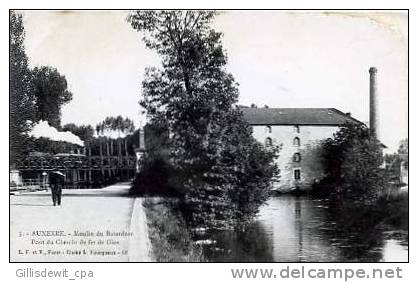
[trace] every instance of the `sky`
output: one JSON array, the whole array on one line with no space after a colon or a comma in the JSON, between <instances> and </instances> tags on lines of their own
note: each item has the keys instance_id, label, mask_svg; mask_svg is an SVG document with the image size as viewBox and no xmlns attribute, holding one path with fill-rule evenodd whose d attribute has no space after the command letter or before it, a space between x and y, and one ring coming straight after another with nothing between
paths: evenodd
<instances>
[{"instance_id":1,"label":"sky","mask_svg":"<svg viewBox=\"0 0 418 282\"><path fill-rule=\"evenodd\" d=\"M259 106L280 107L329 107L348 112L361 121L368 123L369 95L369 67L377 67L379 113L382 141L392 151L397 149L399 141L408 136L408 44L407 15L399 13L370 12L266 11L221 11L215 19L213 27L224 34L222 41L229 58L227 67L239 84L240 95L239 103L245 105L255 104ZM62 123L90 124L95 125L109 115L120 115L133 119L136 126L144 125L145 117L141 115L138 103L141 93L141 84L146 66L159 66L160 59L154 51L146 49L141 39L141 34L133 29L126 21L127 11L23 11L26 34L25 47L31 66L49 65L57 68L66 77L74 99L62 109Z\"/></svg>"}]
</instances>

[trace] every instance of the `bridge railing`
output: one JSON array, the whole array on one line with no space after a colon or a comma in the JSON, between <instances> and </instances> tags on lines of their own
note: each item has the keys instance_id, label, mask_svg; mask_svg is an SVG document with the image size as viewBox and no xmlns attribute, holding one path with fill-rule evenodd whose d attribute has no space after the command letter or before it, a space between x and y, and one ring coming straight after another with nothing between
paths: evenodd
<instances>
[{"instance_id":1,"label":"bridge railing","mask_svg":"<svg viewBox=\"0 0 418 282\"><path fill-rule=\"evenodd\" d=\"M17 169L33 169L46 170L57 169L57 170L74 169L135 169L136 165L136 156L107 156L99 157L101 156L81 157L57 157L53 156L47 157L43 156L41 157L29 157L16 165Z\"/></svg>"}]
</instances>

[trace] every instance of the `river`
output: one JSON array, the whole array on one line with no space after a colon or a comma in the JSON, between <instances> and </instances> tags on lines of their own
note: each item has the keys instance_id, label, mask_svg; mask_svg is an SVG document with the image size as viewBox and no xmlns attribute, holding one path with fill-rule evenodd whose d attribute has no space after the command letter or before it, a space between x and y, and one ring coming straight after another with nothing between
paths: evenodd
<instances>
[{"instance_id":1,"label":"river","mask_svg":"<svg viewBox=\"0 0 418 282\"><path fill-rule=\"evenodd\" d=\"M225 231L208 234L205 239L213 243L204 245L204 255L206 260L211 261L254 262L352 262L357 261L378 262L382 261L395 262L408 262L408 234L406 230L397 229L367 217L347 215L335 208L330 201L322 199L314 199L307 196L280 196L271 198L261 209L257 218L245 231Z\"/></svg>"}]
</instances>

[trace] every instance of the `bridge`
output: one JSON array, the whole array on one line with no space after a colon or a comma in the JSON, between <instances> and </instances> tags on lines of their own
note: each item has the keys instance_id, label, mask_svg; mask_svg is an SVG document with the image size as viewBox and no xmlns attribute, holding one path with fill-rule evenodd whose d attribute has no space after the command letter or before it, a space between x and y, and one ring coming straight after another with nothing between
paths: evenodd
<instances>
[{"instance_id":1,"label":"bridge","mask_svg":"<svg viewBox=\"0 0 418 282\"><path fill-rule=\"evenodd\" d=\"M76 188L99 187L104 186L121 181L127 181L134 177L137 165L137 157L128 155L122 156L94 156L79 154L58 154L54 155L46 154L29 156L16 165L16 169L20 172L23 182L28 179L32 182L44 183L45 185L48 181L48 172L54 171L58 170L66 175L66 188Z\"/></svg>"},{"instance_id":2,"label":"bridge","mask_svg":"<svg viewBox=\"0 0 418 282\"><path fill-rule=\"evenodd\" d=\"M94 151L92 141L87 143L86 147L76 149L79 152L83 151L85 153L60 153L56 154L39 152L33 152L14 165L16 177L11 177L11 190L16 189L18 185L32 187L36 186L42 189L48 186L48 173L57 170L65 174L65 182L66 188L78 188L101 187L107 186L122 181L128 181L132 179L138 169L138 163L145 151L145 135L143 129L138 129L138 144L129 150L125 137L124 147L121 142L118 143L117 152L113 150L113 144L111 139L103 138L99 138L95 139L97 149Z\"/></svg>"}]
</instances>

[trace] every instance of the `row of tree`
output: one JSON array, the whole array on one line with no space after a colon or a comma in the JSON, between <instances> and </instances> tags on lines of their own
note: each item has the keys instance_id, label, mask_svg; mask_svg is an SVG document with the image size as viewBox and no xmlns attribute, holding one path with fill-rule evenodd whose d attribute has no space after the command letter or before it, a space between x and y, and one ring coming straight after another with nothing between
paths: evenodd
<instances>
[{"instance_id":1,"label":"row of tree","mask_svg":"<svg viewBox=\"0 0 418 282\"><path fill-rule=\"evenodd\" d=\"M105 136L110 137L114 135L113 133L116 133L118 138L125 136L132 133L135 129L133 121L128 118L124 118L120 115L116 117L106 117L103 121L96 125L96 132L98 136Z\"/></svg>"},{"instance_id":2,"label":"row of tree","mask_svg":"<svg viewBox=\"0 0 418 282\"><path fill-rule=\"evenodd\" d=\"M106 155L114 155L114 140L116 140L117 148L117 154L118 156L122 155L122 142L124 145L124 149L125 155L129 155L128 146L128 135L132 135L135 129L133 121L128 118L124 118L120 115L116 117L106 117L103 121L96 125L96 131L98 138L100 154L101 156L103 153L103 145L107 146L106 147Z\"/></svg>"},{"instance_id":3,"label":"row of tree","mask_svg":"<svg viewBox=\"0 0 418 282\"><path fill-rule=\"evenodd\" d=\"M103 121L96 125L96 130L90 125L77 125L73 123L64 124L61 128L62 131L68 131L79 137L84 142L86 153L95 156L103 155L107 156L134 155L134 150L138 145L138 135L133 133L135 129L133 121L128 118L123 118L121 115L116 117L106 117ZM75 150L70 149L78 146L62 141L52 141L46 138L29 138L28 147L31 151L35 151L53 153L53 154L58 153L74 151Z\"/></svg>"},{"instance_id":4,"label":"row of tree","mask_svg":"<svg viewBox=\"0 0 418 282\"><path fill-rule=\"evenodd\" d=\"M10 143L9 147L11 164L13 165L16 161L25 155L29 149L27 145L29 136L27 134L35 123L41 120L48 121L49 124L57 128L61 127L61 107L72 100L72 94L68 89L66 78L59 73L57 69L49 66L41 66L30 69L28 59L24 46L25 32L22 15L10 10L10 58L9 71L10 75L9 79L10 87L9 97L10 113L9 127L10 131Z\"/></svg>"},{"instance_id":5,"label":"row of tree","mask_svg":"<svg viewBox=\"0 0 418 282\"><path fill-rule=\"evenodd\" d=\"M72 100L72 94L68 89L67 79L59 73L57 69L49 66L38 66L31 69L29 65L29 60L24 47L25 33L22 15L10 10L10 103L10 147L11 165L22 159L31 151L38 151L54 153L68 151L73 145L60 141L54 141L44 138L38 139L28 136L28 133L35 124L42 120L47 121L52 126L61 131L70 131L90 146L90 150L95 154L102 152L102 146L110 147L113 155L113 140L118 138L118 152L122 152L121 143L125 143L125 152L128 152L128 143L133 143L134 139L129 141L124 137L133 133L134 129L133 121L122 116L108 117L94 128L90 125L78 125L71 123L61 126L61 107ZM99 138L94 138L96 133Z\"/></svg>"}]
</instances>

